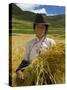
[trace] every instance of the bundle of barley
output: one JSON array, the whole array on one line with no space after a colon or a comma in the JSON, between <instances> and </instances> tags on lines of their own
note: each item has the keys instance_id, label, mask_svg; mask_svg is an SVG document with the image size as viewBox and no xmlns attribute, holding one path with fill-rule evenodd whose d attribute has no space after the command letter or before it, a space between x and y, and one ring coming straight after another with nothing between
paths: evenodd
<instances>
[{"instance_id":1,"label":"bundle of barley","mask_svg":"<svg viewBox=\"0 0 67 90\"><path fill-rule=\"evenodd\" d=\"M65 76L64 78L65 74L64 76L65 72L65 57L64 44L59 44L55 46L51 48L50 47L48 51L47 49L47 51L40 54L37 60L35 60L28 66L26 68L24 72L24 80L21 85L38 85L53 84L64 83L64 80Z\"/></svg>"},{"instance_id":2,"label":"bundle of barley","mask_svg":"<svg viewBox=\"0 0 67 90\"><path fill-rule=\"evenodd\" d=\"M57 84L58 83L64 83L65 79L64 81L65 77L65 48L63 42L61 45L61 43L57 45L56 46L51 48L45 53L45 52L42 54L40 56L42 60L46 60L48 63L49 67L51 71L51 73L53 76Z\"/></svg>"}]
</instances>

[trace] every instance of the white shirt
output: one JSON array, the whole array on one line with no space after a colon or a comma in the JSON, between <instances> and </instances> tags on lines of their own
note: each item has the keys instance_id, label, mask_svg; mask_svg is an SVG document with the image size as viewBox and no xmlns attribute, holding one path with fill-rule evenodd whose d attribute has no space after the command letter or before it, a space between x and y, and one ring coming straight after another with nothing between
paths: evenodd
<instances>
[{"instance_id":1,"label":"white shirt","mask_svg":"<svg viewBox=\"0 0 67 90\"><path fill-rule=\"evenodd\" d=\"M29 42L28 42L25 52L25 58L23 59L28 60L35 60L33 59L37 58L37 56L38 56L40 52L44 50L45 51L50 47L54 46L55 45L55 41L54 40L49 38L44 38L44 37L40 40L40 42L38 38L36 38L32 40Z\"/></svg>"}]
</instances>

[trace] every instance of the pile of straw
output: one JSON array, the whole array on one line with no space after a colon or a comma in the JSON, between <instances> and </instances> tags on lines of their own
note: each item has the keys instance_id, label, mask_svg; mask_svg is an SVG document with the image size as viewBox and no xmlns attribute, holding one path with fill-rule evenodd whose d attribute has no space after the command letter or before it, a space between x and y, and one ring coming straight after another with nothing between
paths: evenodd
<instances>
[{"instance_id":1,"label":"pile of straw","mask_svg":"<svg viewBox=\"0 0 67 90\"><path fill-rule=\"evenodd\" d=\"M23 81L19 84L23 86L32 85L38 85L53 84L60 84L65 82L65 49L64 44L60 43L62 44L59 44L53 47L49 48L50 49L45 52L43 51L36 60L33 60L30 65L25 68L24 75L24 81L22 80Z\"/></svg>"}]
</instances>

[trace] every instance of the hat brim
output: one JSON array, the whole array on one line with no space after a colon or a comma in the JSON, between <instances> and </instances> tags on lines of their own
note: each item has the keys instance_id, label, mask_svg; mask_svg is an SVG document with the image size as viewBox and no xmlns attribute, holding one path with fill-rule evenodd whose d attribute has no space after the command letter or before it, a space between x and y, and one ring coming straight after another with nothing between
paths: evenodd
<instances>
[{"instance_id":1,"label":"hat brim","mask_svg":"<svg viewBox=\"0 0 67 90\"><path fill-rule=\"evenodd\" d=\"M38 22L40 23L33 23L35 24L39 24L50 25L49 23L42 23Z\"/></svg>"}]
</instances>

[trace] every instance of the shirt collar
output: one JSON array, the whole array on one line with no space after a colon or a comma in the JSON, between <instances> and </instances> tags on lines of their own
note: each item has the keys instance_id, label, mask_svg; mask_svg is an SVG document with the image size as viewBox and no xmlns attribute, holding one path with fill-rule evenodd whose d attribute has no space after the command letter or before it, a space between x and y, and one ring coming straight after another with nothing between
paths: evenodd
<instances>
[{"instance_id":1,"label":"shirt collar","mask_svg":"<svg viewBox=\"0 0 67 90\"><path fill-rule=\"evenodd\" d=\"M45 38L44 35L40 41L38 37L36 37L36 42L40 42L44 41Z\"/></svg>"}]
</instances>

